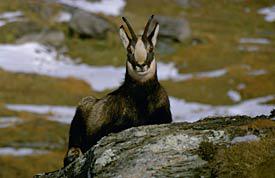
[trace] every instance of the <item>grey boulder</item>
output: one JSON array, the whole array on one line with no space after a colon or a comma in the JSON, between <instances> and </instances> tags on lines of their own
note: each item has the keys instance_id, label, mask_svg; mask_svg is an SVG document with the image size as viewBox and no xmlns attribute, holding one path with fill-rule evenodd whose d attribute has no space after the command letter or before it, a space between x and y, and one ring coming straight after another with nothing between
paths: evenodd
<instances>
[{"instance_id":1,"label":"grey boulder","mask_svg":"<svg viewBox=\"0 0 275 178\"><path fill-rule=\"evenodd\" d=\"M103 38L106 34L106 33L112 29L112 27L110 23L106 20L98 15L87 12L80 10L76 10L73 14L73 15L69 23L69 27L72 33L76 33L78 34L82 37Z\"/></svg>"},{"instance_id":2,"label":"grey boulder","mask_svg":"<svg viewBox=\"0 0 275 178\"><path fill-rule=\"evenodd\" d=\"M253 118L246 116L235 116L231 117L226 117L208 118L192 123L176 123L161 125L142 126L128 129L118 133L113 133L104 137L83 156L80 157L69 165L53 172L39 174L34 177L40 178L73 177L106 177L123 178L142 177L146 178L153 177L210 177L213 175L222 175L222 177L235 177L223 172L219 173L214 172L220 170L220 162L218 153L223 153L223 150L232 146L231 141L235 137L245 136L253 134L257 134L257 141L272 134L272 128L269 126L260 128L253 133L248 129L244 129L256 123L267 122L272 125L274 121L270 120L270 116L261 116ZM271 150L270 154L272 154L273 147L271 144Z\"/></svg>"},{"instance_id":3,"label":"grey boulder","mask_svg":"<svg viewBox=\"0 0 275 178\"><path fill-rule=\"evenodd\" d=\"M64 44L65 37L64 33L60 31L54 30L47 30L45 31L34 33L27 34L23 36L16 40L16 43L21 44L28 42L38 42L44 44L55 46L57 47L62 46L63 42Z\"/></svg>"},{"instance_id":4,"label":"grey boulder","mask_svg":"<svg viewBox=\"0 0 275 178\"><path fill-rule=\"evenodd\" d=\"M190 38L192 33L190 28L189 23L186 19L182 17L178 18L165 16L156 16L155 19L160 25L160 27L159 36L162 38L167 38L180 42L186 41L185 40Z\"/></svg>"}]
</instances>

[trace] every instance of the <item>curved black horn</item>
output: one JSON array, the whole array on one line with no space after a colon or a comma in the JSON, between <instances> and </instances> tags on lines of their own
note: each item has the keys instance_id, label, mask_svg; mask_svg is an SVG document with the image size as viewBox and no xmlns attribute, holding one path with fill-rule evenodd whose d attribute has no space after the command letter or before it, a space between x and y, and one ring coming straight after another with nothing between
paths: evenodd
<instances>
[{"instance_id":1,"label":"curved black horn","mask_svg":"<svg viewBox=\"0 0 275 178\"><path fill-rule=\"evenodd\" d=\"M147 38L147 34L150 26L150 24L154 16L155 15L151 15L151 16L148 21L146 25L143 33L142 38L146 38L145 39Z\"/></svg>"},{"instance_id":2,"label":"curved black horn","mask_svg":"<svg viewBox=\"0 0 275 178\"><path fill-rule=\"evenodd\" d=\"M129 30L129 31L131 34L133 40L137 40L136 34L135 33L127 19L124 17L122 17L122 19L126 24Z\"/></svg>"}]
</instances>

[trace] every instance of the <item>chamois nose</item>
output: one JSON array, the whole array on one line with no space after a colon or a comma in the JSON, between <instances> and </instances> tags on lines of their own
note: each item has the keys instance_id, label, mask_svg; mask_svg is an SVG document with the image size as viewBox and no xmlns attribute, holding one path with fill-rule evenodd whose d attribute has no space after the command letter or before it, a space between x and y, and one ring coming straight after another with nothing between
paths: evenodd
<instances>
[{"instance_id":1,"label":"chamois nose","mask_svg":"<svg viewBox=\"0 0 275 178\"><path fill-rule=\"evenodd\" d=\"M142 72L147 71L148 67L147 65L143 64L141 65L137 65L136 68L137 72Z\"/></svg>"}]
</instances>

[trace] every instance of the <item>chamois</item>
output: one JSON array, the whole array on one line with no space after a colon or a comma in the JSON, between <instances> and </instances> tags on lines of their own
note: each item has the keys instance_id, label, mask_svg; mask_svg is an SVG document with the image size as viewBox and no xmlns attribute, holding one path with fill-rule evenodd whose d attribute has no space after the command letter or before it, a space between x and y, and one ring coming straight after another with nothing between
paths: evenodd
<instances>
[{"instance_id":1,"label":"chamois","mask_svg":"<svg viewBox=\"0 0 275 178\"><path fill-rule=\"evenodd\" d=\"M172 120L169 99L166 92L158 81L157 74L157 66L154 52L157 40L157 36L159 31L159 25L157 21L151 33L147 35L153 16L153 14L149 19L141 36L137 36L126 18L122 17L129 30L131 37L127 33L123 25L121 25L119 32L123 45L127 51L126 72L124 82L119 88L100 99L95 98L91 96L86 97L78 104L75 115L72 121L69 133L69 139L68 150L64 160L64 165L68 164L84 153L101 138L112 132L118 132L131 127L144 125L170 123Z\"/></svg>"}]
</instances>

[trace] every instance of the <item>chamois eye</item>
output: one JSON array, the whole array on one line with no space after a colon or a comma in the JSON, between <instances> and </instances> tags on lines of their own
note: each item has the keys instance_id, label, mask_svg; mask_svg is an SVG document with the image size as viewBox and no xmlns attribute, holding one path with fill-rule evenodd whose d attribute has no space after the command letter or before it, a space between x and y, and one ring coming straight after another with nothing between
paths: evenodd
<instances>
[{"instance_id":1,"label":"chamois eye","mask_svg":"<svg viewBox=\"0 0 275 178\"><path fill-rule=\"evenodd\" d=\"M149 52L152 52L154 48L151 46L150 45Z\"/></svg>"},{"instance_id":2,"label":"chamois eye","mask_svg":"<svg viewBox=\"0 0 275 178\"><path fill-rule=\"evenodd\" d=\"M129 52L131 52L131 47L129 45L127 48L128 53Z\"/></svg>"},{"instance_id":3,"label":"chamois eye","mask_svg":"<svg viewBox=\"0 0 275 178\"><path fill-rule=\"evenodd\" d=\"M131 55L133 52L133 48L130 46L129 47L128 45L127 50Z\"/></svg>"}]
</instances>

